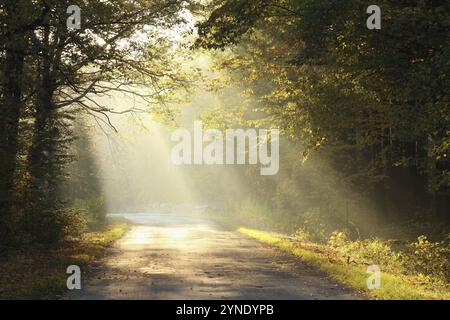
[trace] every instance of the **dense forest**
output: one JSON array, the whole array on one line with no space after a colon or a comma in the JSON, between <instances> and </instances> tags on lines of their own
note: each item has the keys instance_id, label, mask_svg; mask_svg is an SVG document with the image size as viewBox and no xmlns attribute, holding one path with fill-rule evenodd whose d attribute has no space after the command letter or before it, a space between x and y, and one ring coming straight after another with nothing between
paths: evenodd
<instances>
[{"instance_id":1,"label":"dense forest","mask_svg":"<svg viewBox=\"0 0 450 320\"><path fill-rule=\"evenodd\" d=\"M171 68L170 56L165 54L168 42L156 28L166 28L181 23L182 19L177 13L187 5L182 1L83 1L79 3L82 14L81 28L69 28L67 8L72 5L71 1L48 1L6 0L0 2L0 71L0 243L5 244L31 240L51 242L61 239L67 231L77 229L76 224L83 224L86 219L94 222L104 216L100 191L95 177L96 171L94 163L89 161L89 127L83 119L87 117L94 118L96 122L114 127L109 118L112 113L125 113L131 110L113 110L110 106L101 104L93 98L113 92L130 92L130 85L153 88L150 93L133 93L151 104L159 102L163 93L184 81ZM150 38L149 43L142 40L145 34ZM76 160L78 164L68 165Z\"/></svg>"},{"instance_id":2,"label":"dense forest","mask_svg":"<svg viewBox=\"0 0 450 320\"><path fill-rule=\"evenodd\" d=\"M449 220L450 179L448 154L449 140L449 74L448 3L437 1L402 3L383 2L385 28L370 31L366 26L365 1L351 1L341 4L331 1L224 1L216 1L206 6L190 8L198 14L209 17L198 22L198 38L190 41L190 51L212 54L215 72L222 72L219 80L204 75L201 85L211 91L220 92L220 103L199 115L211 127L276 127L282 129L281 174L273 178L261 178L253 168L236 171L252 177L240 182L248 192L224 192L226 183L215 184L222 172L216 170L214 179L192 178L191 187L204 197L197 200L219 206L226 211L234 211L246 206L258 216L271 215L269 222L296 226L306 219L326 220L368 231L390 224L419 224L445 233ZM155 27L163 25L167 29L183 23L182 11L188 7L188 2L120 2L87 1L83 7L83 26L80 30L67 28L67 4L61 1L37 3L6 1L2 4L1 107L1 242L37 237L50 242L60 238L68 225L82 222L85 211L91 212L93 221L103 216L101 187L96 174L95 162L89 154L91 117L95 122L114 128L109 116L136 110L115 110L96 99L112 92L130 92L154 107L155 112L173 120L174 113L157 107L171 91L188 86L200 86L199 80L189 81L171 57L175 53L166 36ZM130 86L151 87L150 93L131 92ZM147 43L138 32L146 33L153 45Z\"/></svg>"},{"instance_id":3,"label":"dense forest","mask_svg":"<svg viewBox=\"0 0 450 320\"><path fill-rule=\"evenodd\" d=\"M449 5L444 1L381 1L383 25L379 31L366 28L366 1L251 1L227 1L215 7L208 20L200 24L196 47L217 51L216 68L227 71L229 83L240 83L242 95L247 95L247 105L228 105L205 115L204 119L224 127L244 122L251 126L272 126L282 129L285 142L281 157L283 171L277 178L263 182L251 178L254 192L249 200L276 213L273 221L279 220L276 216L283 213L295 219L307 211L314 211L346 223L359 220L361 229L370 224L374 229L387 225L411 224L431 225L444 231L449 222L449 104L449 45L448 22ZM322 179L328 173L328 181Z\"/></svg>"},{"instance_id":4,"label":"dense forest","mask_svg":"<svg viewBox=\"0 0 450 320\"><path fill-rule=\"evenodd\" d=\"M213 1L159 0L38 0L0 0L0 254L32 244L52 245L102 224L108 212L144 212L171 201L178 205L185 202L206 208L206 215L222 223L279 232L307 241L333 246L345 237L345 243L377 237L394 243L419 240L408 246L422 258L413 266L448 286L450 214L450 2L443 0L380 0L376 3L360 0L217 0ZM196 166L159 170L155 164L140 167L146 159L137 160L140 150L112 151L105 146L125 137L117 123L140 114L149 115L169 132L180 127L192 128L194 120L202 120L205 128L225 130L229 128L280 130L280 169L278 175L262 176L256 166ZM381 8L381 28L367 28L368 8L373 3ZM78 5L81 12L79 26L72 21L70 5ZM112 106L111 97L129 97L132 102ZM123 170L107 164L122 156ZM183 183L168 176L177 171Z\"/></svg>"}]
</instances>

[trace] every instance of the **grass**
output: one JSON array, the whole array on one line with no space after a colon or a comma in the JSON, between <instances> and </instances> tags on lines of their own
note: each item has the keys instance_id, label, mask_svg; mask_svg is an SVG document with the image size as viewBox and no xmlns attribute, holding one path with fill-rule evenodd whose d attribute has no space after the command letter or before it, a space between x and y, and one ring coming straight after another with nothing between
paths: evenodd
<instances>
[{"instance_id":1,"label":"grass","mask_svg":"<svg viewBox=\"0 0 450 320\"><path fill-rule=\"evenodd\" d=\"M56 299L66 288L67 275L66 270L69 265L77 265L83 268L103 253L112 243L123 235L127 228L127 223L122 220L109 220L105 224L79 237L68 239L60 244L49 247L47 246L34 246L12 252L4 259L0 260L0 299Z\"/></svg>"},{"instance_id":2,"label":"grass","mask_svg":"<svg viewBox=\"0 0 450 320\"><path fill-rule=\"evenodd\" d=\"M430 288L422 284L418 283L414 277L383 272L381 275L381 288L370 290L367 287L367 280L370 274L366 273L367 266L347 264L337 261L331 261L326 248L323 246L310 244L308 245L279 234L244 228L238 228L239 232L260 241L274 246L284 251L291 253L307 263L312 265L326 272L332 278L369 296L370 298L384 300L450 300L450 294L448 290L441 290Z\"/></svg>"}]
</instances>

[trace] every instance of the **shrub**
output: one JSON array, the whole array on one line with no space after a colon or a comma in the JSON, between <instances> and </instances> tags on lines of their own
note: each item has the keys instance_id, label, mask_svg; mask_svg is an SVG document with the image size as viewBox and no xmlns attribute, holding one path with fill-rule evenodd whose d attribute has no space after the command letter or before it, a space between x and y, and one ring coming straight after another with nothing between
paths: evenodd
<instances>
[{"instance_id":1,"label":"shrub","mask_svg":"<svg viewBox=\"0 0 450 320\"><path fill-rule=\"evenodd\" d=\"M402 260L408 274L418 274L423 276L432 281L436 281L444 283L448 283L450 276L450 245L444 241L436 242L431 242L423 235L418 237L417 241L410 244L409 246L409 250L404 253Z\"/></svg>"},{"instance_id":2,"label":"shrub","mask_svg":"<svg viewBox=\"0 0 450 320\"><path fill-rule=\"evenodd\" d=\"M328 245L332 247L340 256L349 262L360 264L373 265L371 264L379 265L382 270L393 270L398 271L400 254L393 251L389 245L386 242L376 238L370 239L351 241L349 239L348 233L344 231L334 231L328 241Z\"/></svg>"},{"instance_id":3,"label":"shrub","mask_svg":"<svg viewBox=\"0 0 450 320\"><path fill-rule=\"evenodd\" d=\"M40 243L53 243L63 239L64 238L69 235L78 235L86 229L87 224L86 215L86 211L79 209L72 208L56 207L57 208L40 209L33 213L27 224L26 230L30 234L32 239Z\"/></svg>"},{"instance_id":4,"label":"shrub","mask_svg":"<svg viewBox=\"0 0 450 320\"><path fill-rule=\"evenodd\" d=\"M328 241L328 243L331 247L336 248L343 247L347 245L348 245L349 242L347 233L344 231L333 231Z\"/></svg>"},{"instance_id":5,"label":"shrub","mask_svg":"<svg viewBox=\"0 0 450 320\"><path fill-rule=\"evenodd\" d=\"M311 241L313 237L312 237L310 233L303 228L298 228L294 234L294 237L298 240L303 242L310 241Z\"/></svg>"},{"instance_id":6,"label":"shrub","mask_svg":"<svg viewBox=\"0 0 450 320\"><path fill-rule=\"evenodd\" d=\"M301 217L300 226L294 234L298 237L307 237L307 240L318 243L326 244L335 229L345 230L346 235L350 234L349 230L345 229L345 226L340 219L332 214L326 214L319 208L307 210Z\"/></svg>"},{"instance_id":7,"label":"shrub","mask_svg":"<svg viewBox=\"0 0 450 320\"><path fill-rule=\"evenodd\" d=\"M376 238L360 241L361 245L360 258L366 261L370 264L375 264L379 265L383 269L393 269L390 267L395 267L396 263L399 259L399 254L394 252L391 248L384 240Z\"/></svg>"},{"instance_id":8,"label":"shrub","mask_svg":"<svg viewBox=\"0 0 450 320\"><path fill-rule=\"evenodd\" d=\"M63 216L63 236L72 235L79 235L83 232L87 230L88 222L87 218L88 214L86 210L73 208L64 208L61 213Z\"/></svg>"},{"instance_id":9,"label":"shrub","mask_svg":"<svg viewBox=\"0 0 450 320\"><path fill-rule=\"evenodd\" d=\"M80 211L80 213L84 213L85 218L88 224L94 224L105 221L106 212L104 202L104 198L101 196L95 196L85 199L77 199L73 201L72 207L76 210Z\"/></svg>"}]
</instances>

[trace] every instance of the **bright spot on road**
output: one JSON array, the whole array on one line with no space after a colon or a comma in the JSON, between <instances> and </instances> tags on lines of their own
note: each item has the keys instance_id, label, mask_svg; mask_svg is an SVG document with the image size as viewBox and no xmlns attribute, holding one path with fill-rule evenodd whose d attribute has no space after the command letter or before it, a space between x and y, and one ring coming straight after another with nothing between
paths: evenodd
<instances>
[{"instance_id":1,"label":"bright spot on road","mask_svg":"<svg viewBox=\"0 0 450 320\"><path fill-rule=\"evenodd\" d=\"M124 241L126 245L144 245L151 244L153 241L152 233L151 232L151 228L149 227L140 226L133 229L130 235Z\"/></svg>"},{"instance_id":2,"label":"bright spot on road","mask_svg":"<svg viewBox=\"0 0 450 320\"><path fill-rule=\"evenodd\" d=\"M167 228L161 227L139 226L130 232L130 234L123 240L123 244L127 246L134 245L164 245L168 243L176 241L177 242L187 239L189 232L188 228L181 227ZM185 246L180 243L179 246Z\"/></svg>"},{"instance_id":3,"label":"bright spot on road","mask_svg":"<svg viewBox=\"0 0 450 320\"><path fill-rule=\"evenodd\" d=\"M166 230L168 237L173 239L176 240L181 240L186 238L188 234L188 230L185 228L171 228L167 230Z\"/></svg>"}]
</instances>

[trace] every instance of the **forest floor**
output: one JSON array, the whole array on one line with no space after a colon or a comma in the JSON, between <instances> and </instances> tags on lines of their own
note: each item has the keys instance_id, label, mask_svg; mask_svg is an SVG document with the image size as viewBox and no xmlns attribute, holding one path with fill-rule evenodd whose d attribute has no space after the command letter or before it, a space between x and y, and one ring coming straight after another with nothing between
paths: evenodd
<instances>
[{"instance_id":1,"label":"forest floor","mask_svg":"<svg viewBox=\"0 0 450 320\"><path fill-rule=\"evenodd\" d=\"M113 219L78 237L74 237L58 244L50 246L42 246L33 245L11 251L5 256L0 257L0 300L7 299L56 299L67 289L67 267L71 265L78 265L82 270L90 263L101 256L110 245L125 233L128 223L123 220Z\"/></svg>"},{"instance_id":2,"label":"forest floor","mask_svg":"<svg viewBox=\"0 0 450 320\"><path fill-rule=\"evenodd\" d=\"M108 254L91 266L88 272L83 274L82 289L67 292L62 299L237 299L259 299L263 300L292 299L365 299L365 296L329 278L326 273L298 259L294 256L237 232L227 231L217 225L200 218L150 214L131 214L123 216L131 221L131 226L124 236L108 250Z\"/></svg>"}]
</instances>

